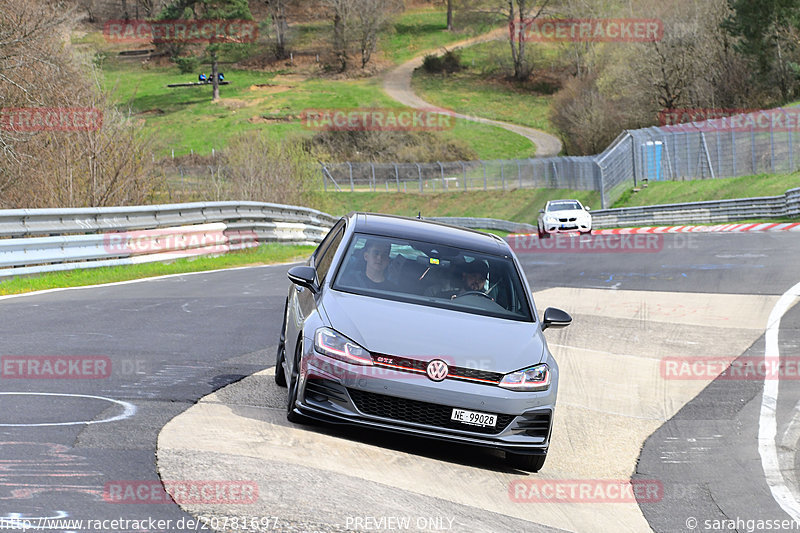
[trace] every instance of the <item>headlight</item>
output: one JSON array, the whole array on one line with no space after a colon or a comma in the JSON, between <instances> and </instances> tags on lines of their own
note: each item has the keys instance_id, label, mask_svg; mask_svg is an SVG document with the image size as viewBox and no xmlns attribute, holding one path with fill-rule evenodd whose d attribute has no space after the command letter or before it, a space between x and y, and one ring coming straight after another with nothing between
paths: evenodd
<instances>
[{"instance_id":1,"label":"headlight","mask_svg":"<svg viewBox=\"0 0 800 533\"><path fill-rule=\"evenodd\" d=\"M544 221L547 223L555 223L557 218L551 215L547 215L544 217Z\"/></svg>"},{"instance_id":2,"label":"headlight","mask_svg":"<svg viewBox=\"0 0 800 533\"><path fill-rule=\"evenodd\" d=\"M314 347L316 351L327 356L352 364L372 366L373 362L371 355L367 350L340 334L329 328L323 327L316 330L314 340Z\"/></svg>"},{"instance_id":3,"label":"headlight","mask_svg":"<svg viewBox=\"0 0 800 533\"><path fill-rule=\"evenodd\" d=\"M518 391L543 391L548 389L550 384L550 374L548 365L543 363L523 370L505 375L499 384L500 387Z\"/></svg>"}]
</instances>

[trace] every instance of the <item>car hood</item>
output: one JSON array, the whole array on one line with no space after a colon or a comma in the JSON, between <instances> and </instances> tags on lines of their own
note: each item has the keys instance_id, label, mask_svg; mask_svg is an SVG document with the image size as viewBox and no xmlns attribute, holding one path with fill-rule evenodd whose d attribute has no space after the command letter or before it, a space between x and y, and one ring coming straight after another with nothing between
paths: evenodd
<instances>
[{"instance_id":1,"label":"car hood","mask_svg":"<svg viewBox=\"0 0 800 533\"><path fill-rule=\"evenodd\" d=\"M521 322L340 292L329 290L321 303L330 322L330 326L372 352L425 360L441 358L451 365L507 373L541 362L544 357L544 340L537 323Z\"/></svg>"},{"instance_id":2,"label":"car hood","mask_svg":"<svg viewBox=\"0 0 800 533\"><path fill-rule=\"evenodd\" d=\"M590 217L590 214L584 210L561 210L557 211L550 211L544 214L547 215L554 216L558 218L585 217Z\"/></svg>"}]
</instances>

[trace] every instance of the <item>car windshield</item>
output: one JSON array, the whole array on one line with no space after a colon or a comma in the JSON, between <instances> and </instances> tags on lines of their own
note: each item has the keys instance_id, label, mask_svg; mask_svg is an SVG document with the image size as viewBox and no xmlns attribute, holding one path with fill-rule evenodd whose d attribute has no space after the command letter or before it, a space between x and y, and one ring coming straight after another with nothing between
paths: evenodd
<instances>
[{"instance_id":1,"label":"car windshield","mask_svg":"<svg viewBox=\"0 0 800 533\"><path fill-rule=\"evenodd\" d=\"M355 234L342 261L332 287L335 290L476 314L521 321L533 321L530 309L519 274L511 258L458 249L448 245L361 234Z\"/></svg>"},{"instance_id":2,"label":"car windshield","mask_svg":"<svg viewBox=\"0 0 800 533\"><path fill-rule=\"evenodd\" d=\"M576 201L562 201L558 202L552 202L549 204L548 211L576 210L582 209L581 205Z\"/></svg>"}]
</instances>

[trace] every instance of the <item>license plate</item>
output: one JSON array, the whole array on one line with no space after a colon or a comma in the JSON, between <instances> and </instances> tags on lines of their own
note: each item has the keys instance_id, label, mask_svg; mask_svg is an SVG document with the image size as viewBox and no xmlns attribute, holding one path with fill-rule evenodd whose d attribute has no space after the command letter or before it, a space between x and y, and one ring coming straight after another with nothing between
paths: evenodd
<instances>
[{"instance_id":1,"label":"license plate","mask_svg":"<svg viewBox=\"0 0 800 533\"><path fill-rule=\"evenodd\" d=\"M453 409L451 416L451 420L457 421L465 424L486 427L496 427L497 415L477 412L460 409Z\"/></svg>"}]
</instances>

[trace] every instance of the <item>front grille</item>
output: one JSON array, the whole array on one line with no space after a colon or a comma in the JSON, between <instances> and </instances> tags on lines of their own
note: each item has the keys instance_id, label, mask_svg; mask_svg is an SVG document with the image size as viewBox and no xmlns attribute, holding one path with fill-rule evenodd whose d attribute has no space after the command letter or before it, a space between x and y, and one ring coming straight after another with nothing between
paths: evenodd
<instances>
[{"instance_id":1,"label":"front grille","mask_svg":"<svg viewBox=\"0 0 800 533\"><path fill-rule=\"evenodd\" d=\"M373 358L376 366L390 368L401 371L424 374L429 361L404 357L382 354L373 354ZM492 385L499 383L505 374L483 370L453 366L449 366L447 379L455 379L464 381L477 382Z\"/></svg>"},{"instance_id":2,"label":"front grille","mask_svg":"<svg viewBox=\"0 0 800 533\"><path fill-rule=\"evenodd\" d=\"M357 408L364 413L385 418L426 425L485 434L496 434L502 432L510 423L514 419L514 415L498 414L496 427L487 427L473 426L450 420L453 407L384 395L348 388L349 393Z\"/></svg>"},{"instance_id":3,"label":"front grille","mask_svg":"<svg viewBox=\"0 0 800 533\"><path fill-rule=\"evenodd\" d=\"M456 379L461 378L469 378L477 380L488 381L492 382L494 384L498 383L503 379L504 374L483 370L459 367L450 367L449 377Z\"/></svg>"},{"instance_id":4,"label":"front grille","mask_svg":"<svg viewBox=\"0 0 800 533\"><path fill-rule=\"evenodd\" d=\"M578 219L576 217L573 217L569 218L559 218L558 220L563 223L570 222L574 222Z\"/></svg>"},{"instance_id":5,"label":"front grille","mask_svg":"<svg viewBox=\"0 0 800 533\"><path fill-rule=\"evenodd\" d=\"M517 427L524 430L525 434L531 437L546 439L549 433L552 411L548 410L525 413L517 423Z\"/></svg>"}]
</instances>

